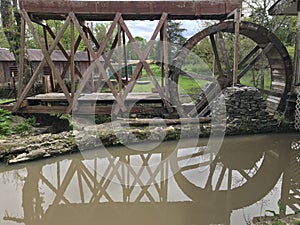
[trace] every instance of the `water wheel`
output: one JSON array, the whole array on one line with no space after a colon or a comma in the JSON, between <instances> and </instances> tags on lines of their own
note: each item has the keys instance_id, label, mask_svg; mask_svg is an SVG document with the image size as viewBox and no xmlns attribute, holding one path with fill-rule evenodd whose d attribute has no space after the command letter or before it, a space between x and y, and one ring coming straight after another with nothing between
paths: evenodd
<instances>
[{"instance_id":1,"label":"water wheel","mask_svg":"<svg viewBox=\"0 0 300 225\"><path fill-rule=\"evenodd\" d=\"M248 138L240 140L237 146L233 139L228 139L222 146L221 150L217 153L213 153L204 146L195 148L192 152L191 149L178 149L175 160L171 160L171 168L174 173L174 177L181 190L191 199L199 204L203 204L208 206L212 203L212 207L216 207L216 202L223 202L227 204L230 210L239 209L247 206L253 204L268 194L274 187L281 175L288 158L285 150L288 144L285 140L279 138L275 143L262 136L263 137L255 137L256 143L253 138ZM240 146L250 146L251 144L252 148L246 149Z\"/></svg>"},{"instance_id":2,"label":"water wheel","mask_svg":"<svg viewBox=\"0 0 300 225\"><path fill-rule=\"evenodd\" d=\"M196 112L202 116L208 113L208 102L216 97L222 89L232 85L233 79L234 22L228 21L211 26L197 33L186 42L174 61L170 74L171 83L170 88L171 99L179 112L193 116ZM249 22L241 22L240 27L239 49L238 82L241 85L254 86L259 89L266 99L268 112L273 113L277 110L283 110L285 106L287 95L291 87L292 65L290 57L285 47L274 34L262 26ZM193 79L197 84L193 94L184 92L184 79ZM203 57L197 59L202 62L195 62L194 52L198 52ZM210 74L204 71L203 66L204 62L209 66ZM195 107L184 107L187 105L192 105ZM212 58L214 62L209 62ZM195 68L197 64L199 68Z\"/></svg>"}]
</instances>

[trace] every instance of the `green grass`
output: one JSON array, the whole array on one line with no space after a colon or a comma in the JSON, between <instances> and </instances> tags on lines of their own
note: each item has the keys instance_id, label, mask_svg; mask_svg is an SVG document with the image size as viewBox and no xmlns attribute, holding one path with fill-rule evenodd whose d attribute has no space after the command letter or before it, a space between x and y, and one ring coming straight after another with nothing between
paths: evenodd
<instances>
[{"instance_id":1,"label":"green grass","mask_svg":"<svg viewBox=\"0 0 300 225\"><path fill-rule=\"evenodd\" d=\"M256 79L257 79L258 75L258 72L254 72L252 70L252 73L249 72L242 77L240 81L241 83L242 84L248 86L259 88L260 88L260 80L259 80L255 82L253 80L253 72ZM265 72L264 79L264 84L265 90L270 90L271 81L271 77L270 73Z\"/></svg>"}]
</instances>

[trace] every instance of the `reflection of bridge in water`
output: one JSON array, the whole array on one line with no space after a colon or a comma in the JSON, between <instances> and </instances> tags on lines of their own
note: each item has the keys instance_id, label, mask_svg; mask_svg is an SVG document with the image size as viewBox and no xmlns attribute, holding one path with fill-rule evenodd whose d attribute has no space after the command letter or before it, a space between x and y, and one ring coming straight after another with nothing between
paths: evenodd
<instances>
[{"instance_id":1,"label":"reflection of bridge in water","mask_svg":"<svg viewBox=\"0 0 300 225\"><path fill-rule=\"evenodd\" d=\"M22 219L8 216L3 219L27 224L97 224L101 223L114 224L230 224L231 211L248 206L260 200L272 190L284 171L281 201L287 204L292 210L299 211L299 183L288 171L286 167L289 160L289 146L284 142L279 141L275 144L269 143L262 139L254 144L250 139L242 141L241 146L250 145L254 146L251 151L243 151L240 147L227 142L217 155L208 151L203 146L195 149L182 148L173 153L158 149L150 152L141 152L127 151L115 149L110 152L111 154L92 152L84 158L78 158L71 160L52 159L46 164L36 163L26 166L27 174L23 187L22 204L24 215ZM167 145L169 150L174 146Z\"/></svg>"}]
</instances>

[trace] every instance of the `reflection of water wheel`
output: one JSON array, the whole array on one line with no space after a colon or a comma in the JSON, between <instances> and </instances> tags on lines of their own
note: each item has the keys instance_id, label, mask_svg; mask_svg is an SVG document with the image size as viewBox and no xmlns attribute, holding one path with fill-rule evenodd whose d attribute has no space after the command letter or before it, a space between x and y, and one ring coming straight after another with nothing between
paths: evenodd
<instances>
[{"instance_id":1,"label":"reflection of water wheel","mask_svg":"<svg viewBox=\"0 0 300 225\"><path fill-rule=\"evenodd\" d=\"M282 109L286 99L286 93L290 90L292 70L291 60L286 49L277 37L265 28L259 25L248 22L242 22L240 25L240 44L238 75L238 83L250 86L255 86L261 90L267 98L267 105L268 111L272 113L279 108ZM203 87L205 82L210 82L213 77L203 75L203 67L199 68L199 71L187 71L191 67L186 65L191 64L191 52L199 50L199 46L204 45L206 46L204 50L206 55L211 55L211 57L201 58L207 63L213 65L214 68L210 68L213 72L221 88L217 89L213 86L207 85L199 99L193 99L193 102L199 112L203 111L207 103L207 99L212 99L217 96L221 89L225 88L231 85L233 80L233 58L234 22L223 22L207 28L194 35L185 43L184 48L178 55L174 63L174 69L171 70L170 77L175 85L170 85L170 91L173 102L179 109L185 111L182 106L185 102L184 91L179 90L185 85L180 83L184 76L196 80L202 80L198 85ZM207 58L214 58L214 62L207 62ZM194 65L197 63L192 61Z\"/></svg>"},{"instance_id":2,"label":"reflection of water wheel","mask_svg":"<svg viewBox=\"0 0 300 225\"><path fill-rule=\"evenodd\" d=\"M227 204L231 210L241 208L247 206L256 202L265 196L273 188L280 177L283 170L284 164L283 159L285 159L283 153L285 150L284 142L281 143L277 142L278 147L270 146L268 142L265 146L258 147L254 145L252 149L246 150L235 145L229 144L225 144L217 155L210 153L204 148L196 148L192 153L190 149L179 149L177 153L177 159L171 160L171 167L172 171L180 171L175 173L174 177L180 188L186 195L194 201L200 204L211 204L215 207L220 207L213 204L216 202L223 202ZM250 143L241 141L240 147ZM261 149L272 149L267 151Z\"/></svg>"}]
</instances>

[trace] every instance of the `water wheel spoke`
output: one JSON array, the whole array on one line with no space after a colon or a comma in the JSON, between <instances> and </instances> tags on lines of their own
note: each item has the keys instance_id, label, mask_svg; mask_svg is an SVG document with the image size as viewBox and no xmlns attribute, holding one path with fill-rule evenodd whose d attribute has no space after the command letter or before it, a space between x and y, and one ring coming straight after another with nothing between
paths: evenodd
<instances>
[{"instance_id":1,"label":"water wheel spoke","mask_svg":"<svg viewBox=\"0 0 300 225\"><path fill-rule=\"evenodd\" d=\"M228 169L228 181L227 185L228 183L227 190L231 190L232 184L232 169Z\"/></svg>"},{"instance_id":2,"label":"water wheel spoke","mask_svg":"<svg viewBox=\"0 0 300 225\"><path fill-rule=\"evenodd\" d=\"M181 156L178 157L177 160L180 161L188 159L197 158L195 157L203 156L205 153L206 155L205 150L201 149L200 149L200 151L190 154L188 154Z\"/></svg>"},{"instance_id":3,"label":"water wheel spoke","mask_svg":"<svg viewBox=\"0 0 300 225\"><path fill-rule=\"evenodd\" d=\"M224 61L226 69L227 76L229 77L233 77L233 75L230 65L228 56L226 48L224 39L223 34L222 32L218 32L218 38L221 49L221 51Z\"/></svg>"},{"instance_id":4,"label":"water wheel spoke","mask_svg":"<svg viewBox=\"0 0 300 225\"><path fill-rule=\"evenodd\" d=\"M266 54L272 49L273 45L274 44L270 43L262 50L264 51L262 51L252 60L251 61L238 75L238 79L242 78L250 69L252 69L255 64Z\"/></svg>"},{"instance_id":5,"label":"water wheel spoke","mask_svg":"<svg viewBox=\"0 0 300 225\"><path fill-rule=\"evenodd\" d=\"M220 174L216 185L215 190L219 190L221 186L222 182L224 178L225 173L227 169L226 167L222 167L221 173Z\"/></svg>"},{"instance_id":6,"label":"water wheel spoke","mask_svg":"<svg viewBox=\"0 0 300 225\"><path fill-rule=\"evenodd\" d=\"M200 163L198 163L190 165L185 166L180 169L181 172L187 171L195 169L202 167L208 166L210 165L210 161L206 162Z\"/></svg>"},{"instance_id":7,"label":"water wheel spoke","mask_svg":"<svg viewBox=\"0 0 300 225\"><path fill-rule=\"evenodd\" d=\"M237 170L243 177L244 178L247 180L248 180L252 177L248 176L250 175L248 174L243 170Z\"/></svg>"},{"instance_id":8,"label":"water wheel spoke","mask_svg":"<svg viewBox=\"0 0 300 225\"><path fill-rule=\"evenodd\" d=\"M254 56L260 48L257 44L255 47L256 48L254 48L242 59L238 65L238 69L240 69L244 67L244 66L250 58Z\"/></svg>"},{"instance_id":9,"label":"water wheel spoke","mask_svg":"<svg viewBox=\"0 0 300 225\"><path fill-rule=\"evenodd\" d=\"M208 190L212 190L212 185L213 177L217 164L217 162L213 162L210 167L210 170L208 178L205 185L205 189Z\"/></svg>"},{"instance_id":10,"label":"water wheel spoke","mask_svg":"<svg viewBox=\"0 0 300 225\"><path fill-rule=\"evenodd\" d=\"M212 33L210 36L210 39L214 55L215 59L215 62L220 76L223 77L224 77L224 72L223 72L221 63L217 47L214 35Z\"/></svg>"}]
</instances>

